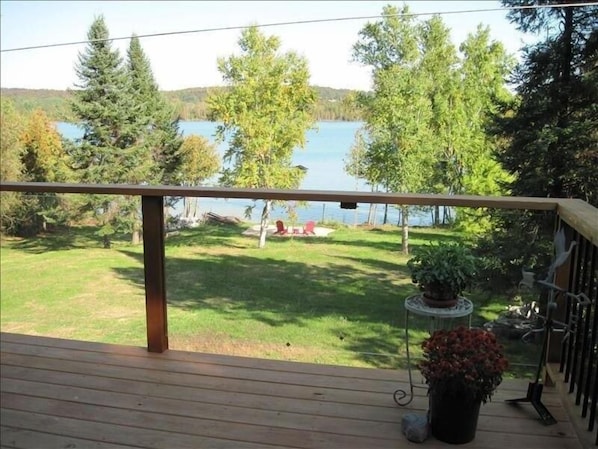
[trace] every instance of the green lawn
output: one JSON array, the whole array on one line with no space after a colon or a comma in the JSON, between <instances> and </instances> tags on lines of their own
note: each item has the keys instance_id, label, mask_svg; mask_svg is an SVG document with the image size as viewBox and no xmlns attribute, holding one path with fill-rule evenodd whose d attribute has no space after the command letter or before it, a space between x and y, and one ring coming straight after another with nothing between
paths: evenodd
<instances>
[{"instance_id":1,"label":"green lawn","mask_svg":"<svg viewBox=\"0 0 598 449\"><path fill-rule=\"evenodd\" d=\"M405 367L403 298L416 292L405 266L408 258L400 253L400 229L396 227L360 228L341 227L325 238L269 238L265 249L258 249L256 238L242 236L243 226L204 226L166 239L166 270L170 348L368 367ZM145 316L143 283L142 248L118 240L110 250L101 248L90 228L78 228L69 232L28 239L3 238L1 249L1 327L3 331L145 346ZM496 316L507 303L507 298L470 293L475 305L473 324L480 325ZM410 234L411 248L432 240L459 239L458 234L446 230L414 228ZM512 361L534 363L536 348L506 341ZM427 320L413 318L411 340L417 342L427 334Z\"/></svg>"}]
</instances>

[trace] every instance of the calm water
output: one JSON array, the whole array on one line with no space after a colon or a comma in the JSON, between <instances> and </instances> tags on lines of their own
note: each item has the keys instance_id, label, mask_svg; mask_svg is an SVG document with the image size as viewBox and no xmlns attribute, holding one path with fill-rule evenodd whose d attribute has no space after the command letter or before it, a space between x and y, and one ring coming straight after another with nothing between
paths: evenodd
<instances>
[{"instance_id":1,"label":"calm water","mask_svg":"<svg viewBox=\"0 0 598 449\"><path fill-rule=\"evenodd\" d=\"M362 124L361 122L317 122L317 129L308 131L306 136L307 142L305 148L296 150L293 157L293 162L307 167L307 172L300 189L318 190L369 191L369 185L346 174L344 170L344 162L354 141L355 134ZM348 224L362 223L367 220L369 204L358 204L358 210L342 210L337 203L310 202L306 207L296 209L300 223L309 220L333 220ZM244 209L251 201L244 200L200 199L200 213L213 212L223 215L233 215L243 218ZM184 121L179 124L183 135L202 135L213 143L217 124L209 121ZM59 122L56 128L65 138L74 139L82 137L82 130L75 125L69 123ZM410 225L422 225L429 221L428 214L413 215ZM283 208L276 208L272 215L272 219L289 220ZM398 222L398 210L389 207L389 219L392 224ZM258 222L262 203L259 201L251 220ZM382 223L382 206L378 206L377 223ZM226 141L218 146L221 156L226 148ZM177 206L174 213L180 212L180 206Z\"/></svg>"}]
</instances>

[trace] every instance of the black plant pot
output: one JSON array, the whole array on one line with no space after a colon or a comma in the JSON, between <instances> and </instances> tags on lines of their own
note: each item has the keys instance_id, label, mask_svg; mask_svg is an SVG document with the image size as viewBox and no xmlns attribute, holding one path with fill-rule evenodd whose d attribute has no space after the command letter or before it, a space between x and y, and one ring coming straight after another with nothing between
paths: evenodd
<instances>
[{"instance_id":1,"label":"black plant pot","mask_svg":"<svg viewBox=\"0 0 598 449\"><path fill-rule=\"evenodd\" d=\"M431 432L434 437L441 441L454 444L464 444L473 440L475 436L480 408L481 400L464 399L461 395L447 394L440 394L430 391L429 396L430 414L429 418L430 422Z\"/></svg>"}]
</instances>

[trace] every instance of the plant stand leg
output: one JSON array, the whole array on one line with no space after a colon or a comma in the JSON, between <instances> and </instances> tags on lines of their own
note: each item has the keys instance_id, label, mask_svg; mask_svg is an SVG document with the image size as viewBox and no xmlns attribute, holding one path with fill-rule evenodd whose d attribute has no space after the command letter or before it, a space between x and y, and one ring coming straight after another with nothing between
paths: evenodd
<instances>
[{"instance_id":1,"label":"plant stand leg","mask_svg":"<svg viewBox=\"0 0 598 449\"><path fill-rule=\"evenodd\" d=\"M409 391L402 389L397 389L393 394L393 398L396 403L400 406L405 406L412 402L414 394L413 393L413 388L414 388L411 369L410 353L409 348L409 312L410 311L406 310L405 317L405 340L407 361L407 365L409 384Z\"/></svg>"}]
</instances>

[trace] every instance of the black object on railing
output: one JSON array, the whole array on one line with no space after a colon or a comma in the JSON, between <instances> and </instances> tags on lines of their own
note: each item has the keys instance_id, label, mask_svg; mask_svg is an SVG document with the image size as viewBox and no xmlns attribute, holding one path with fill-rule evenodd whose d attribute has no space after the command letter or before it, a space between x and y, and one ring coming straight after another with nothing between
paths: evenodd
<instances>
[{"instance_id":1,"label":"black object on railing","mask_svg":"<svg viewBox=\"0 0 598 449\"><path fill-rule=\"evenodd\" d=\"M542 402L541 398L544 385L540 379L545 366L549 338L553 323L552 315L556 307L556 302L550 302L547 307L546 317L543 328L543 341L541 353L537 368L535 380L529 383L527 392L525 397L514 399L506 400L506 402L511 404L526 403L531 403L539 415L543 424L548 425L556 424L557 421Z\"/></svg>"}]
</instances>

